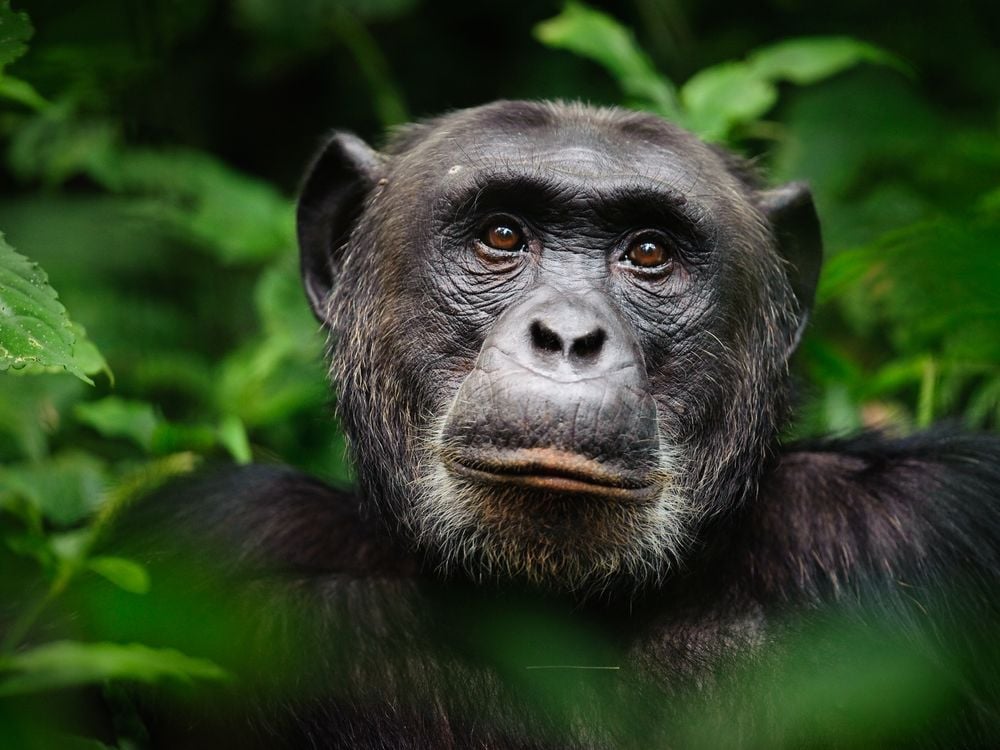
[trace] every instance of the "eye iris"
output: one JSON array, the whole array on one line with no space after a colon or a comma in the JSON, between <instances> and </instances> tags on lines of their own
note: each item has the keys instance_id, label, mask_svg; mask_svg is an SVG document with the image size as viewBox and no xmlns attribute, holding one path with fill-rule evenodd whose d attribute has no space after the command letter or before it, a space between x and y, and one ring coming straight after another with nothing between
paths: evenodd
<instances>
[{"instance_id":1,"label":"eye iris","mask_svg":"<svg viewBox=\"0 0 1000 750\"><path fill-rule=\"evenodd\" d=\"M667 259L667 252L663 245L658 242L650 240L642 240L632 244L627 252L626 256L630 263L636 266L647 268L663 265Z\"/></svg>"},{"instance_id":2,"label":"eye iris","mask_svg":"<svg viewBox=\"0 0 1000 750\"><path fill-rule=\"evenodd\" d=\"M520 248L522 241L521 235L517 230L506 224L496 224L489 227L482 240L488 245L496 249L512 251Z\"/></svg>"}]
</instances>

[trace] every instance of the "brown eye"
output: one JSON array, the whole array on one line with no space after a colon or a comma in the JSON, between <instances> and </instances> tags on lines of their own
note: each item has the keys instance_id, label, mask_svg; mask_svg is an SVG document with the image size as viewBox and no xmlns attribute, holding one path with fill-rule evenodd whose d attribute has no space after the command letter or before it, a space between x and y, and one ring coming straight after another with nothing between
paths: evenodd
<instances>
[{"instance_id":1,"label":"brown eye","mask_svg":"<svg viewBox=\"0 0 1000 750\"><path fill-rule=\"evenodd\" d=\"M521 232L510 221L496 221L489 224L484 230L480 237L480 241L493 249L510 252L519 251L525 243Z\"/></svg>"},{"instance_id":2,"label":"brown eye","mask_svg":"<svg viewBox=\"0 0 1000 750\"><path fill-rule=\"evenodd\" d=\"M625 254L625 258L630 264L640 268L649 269L665 265L669 260L669 252L661 241L649 238L640 238L633 241L629 246Z\"/></svg>"}]
</instances>

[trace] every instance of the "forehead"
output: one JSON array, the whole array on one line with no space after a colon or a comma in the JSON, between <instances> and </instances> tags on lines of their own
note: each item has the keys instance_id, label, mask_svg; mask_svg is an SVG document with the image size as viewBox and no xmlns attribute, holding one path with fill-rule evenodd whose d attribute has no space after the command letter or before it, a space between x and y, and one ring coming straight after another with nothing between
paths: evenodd
<instances>
[{"instance_id":1,"label":"forehead","mask_svg":"<svg viewBox=\"0 0 1000 750\"><path fill-rule=\"evenodd\" d=\"M517 174L563 185L568 192L591 195L623 187L643 189L683 195L692 202L709 204L742 192L716 153L689 133L653 115L572 105L525 102L499 102L479 108L455 113L437 121L417 149L425 177L449 190L468 182L481 183L494 174Z\"/></svg>"}]
</instances>

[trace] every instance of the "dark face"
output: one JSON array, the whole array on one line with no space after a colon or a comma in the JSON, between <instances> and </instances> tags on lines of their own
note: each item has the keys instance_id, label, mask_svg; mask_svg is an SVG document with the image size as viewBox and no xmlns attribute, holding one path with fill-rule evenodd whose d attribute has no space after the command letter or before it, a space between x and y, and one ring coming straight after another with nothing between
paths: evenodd
<instances>
[{"instance_id":1,"label":"dark face","mask_svg":"<svg viewBox=\"0 0 1000 750\"><path fill-rule=\"evenodd\" d=\"M659 576L668 570L703 517L743 498L751 489L771 447L783 407L784 373L808 299L798 300L764 213L778 214L802 195L758 194L727 166L725 158L684 132L650 116L550 105L504 102L453 114L405 133L383 158L346 135L334 140L311 174L299 213L305 278L313 302L332 333L332 374L340 386L340 411L351 440L365 494L443 564L459 564L476 575L513 576L573 589Z\"/></svg>"}]
</instances>

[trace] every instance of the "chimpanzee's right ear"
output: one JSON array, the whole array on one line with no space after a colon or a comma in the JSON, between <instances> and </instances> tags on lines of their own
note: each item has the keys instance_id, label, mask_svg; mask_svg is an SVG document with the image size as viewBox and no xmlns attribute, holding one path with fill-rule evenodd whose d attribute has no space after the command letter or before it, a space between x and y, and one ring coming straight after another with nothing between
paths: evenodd
<instances>
[{"instance_id":1,"label":"chimpanzee's right ear","mask_svg":"<svg viewBox=\"0 0 1000 750\"><path fill-rule=\"evenodd\" d=\"M380 179L382 166L379 155L361 139L351 133L335 132L317 153L307 171L297 206L297 232L300 249L300 267L305 290L314 313L322 322L326 312L326 301L336 281L339 256L343 251L368 195Z\"/></svg>"}]
</instances>

